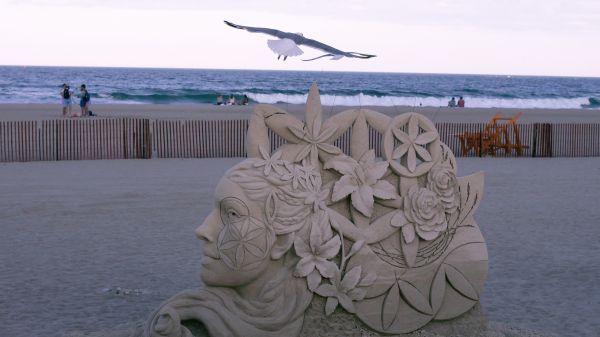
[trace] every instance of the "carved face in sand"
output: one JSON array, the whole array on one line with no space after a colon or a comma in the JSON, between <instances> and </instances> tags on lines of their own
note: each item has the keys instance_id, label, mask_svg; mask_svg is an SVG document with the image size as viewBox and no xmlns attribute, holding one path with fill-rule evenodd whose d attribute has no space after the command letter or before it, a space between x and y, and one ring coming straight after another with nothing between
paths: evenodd
<instances>
[{"instance_id":1,"label":"carved face in sand","mask_svg":"<svg viewBox=\"0 0 600 337\"><path fill-rule=\"evenodd\" d=\"M215 207L200 227L196 231L196 235L203 241L202 279L207 285L236 287L250 283L263 273L270 263L270 253L275 237L273 230L267 225L264 213L264 200L251 200L240 186L225 176L220 180L215 193Z\"/></svg>"},{"instance_id":2,"label":"carved face in sand","mask_svg":"<svg viewBox=\"0 0 600 337\"><path fill-rule=\"evenodd\" d=\"M180 337L192 335L179 322L194 319L204 323L211 335L244 336L298 336L303 326L303 315L314 294L325 299L325 315L331 315L339 305L374 330L389 334L408 333L434 320L446 320L463 314L478 301L487 273L487 252L483 237L473 216L482 197L483 174L456 178L456 162L450 148L443 144L433 122L415 113L406 113L393 118L368 109L350 109L324 120L317 88L315 84L310 88L304 122L273 107L257 106L248 127L248 158L228 171L219 183L215 193L215 207L195 233L203 242L202 279L209 287L177 295L159 309L147 327L148 337ZM268 129L287 141L273 152ZM344 153L334 142L345 135L350 136L350 149ZM372 142L374 130L379 136L381 159L377 158Z\"/></svg>"}]
</instances>

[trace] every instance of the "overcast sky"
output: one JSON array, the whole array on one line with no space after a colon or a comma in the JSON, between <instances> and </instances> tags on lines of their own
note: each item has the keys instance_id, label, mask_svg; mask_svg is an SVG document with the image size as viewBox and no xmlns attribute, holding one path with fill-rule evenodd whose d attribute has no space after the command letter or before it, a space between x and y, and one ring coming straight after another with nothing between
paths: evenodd
<instances>
[{"instance_id":1,"label":"overcast sky","mask_svg":"<svg viewBox=\"0 0 600 337\"><path fill-rule=\"evenodd\" d=\"M46 65L194 68L309 70L486 74L600 76L600 0L519 0L413 0L329 0L261 0L255 1L233 0L209 1L195 0L146 1L135 0L0 0L0 65ZM279 62L265 43L269 36L250 33L228 27L223 23L224 19L243 25L269 27L291 32L298 32L343 50L374 54L377 58L366 60L344 59L335 62L324 59L304 63L298 57ZM321 52L302 46L306 57L319 56Z\"/></svg>"}]
</instances>

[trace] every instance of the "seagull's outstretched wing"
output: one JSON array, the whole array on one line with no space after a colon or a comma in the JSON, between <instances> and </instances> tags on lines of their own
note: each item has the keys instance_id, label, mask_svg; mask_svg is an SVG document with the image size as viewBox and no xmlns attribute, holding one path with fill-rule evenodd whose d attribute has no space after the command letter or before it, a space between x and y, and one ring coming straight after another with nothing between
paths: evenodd
<instances>
[{"instance_id":1,"label":"seagull's outstretched wing","mask_svg":"<svg viewBox=\"0 0 600 337\"><path fill-rule=\"evenodd\" d=\"M245 30L249 32L256 33L262 33L277 37L282 39L288 37L290 36L288 35L297 35L295 34L287 33L274 29L257 27L253 27L245 26L234 24L228 21L224 20L224 21L228 26L239 29Z\"/></svg>"}]
</instances>

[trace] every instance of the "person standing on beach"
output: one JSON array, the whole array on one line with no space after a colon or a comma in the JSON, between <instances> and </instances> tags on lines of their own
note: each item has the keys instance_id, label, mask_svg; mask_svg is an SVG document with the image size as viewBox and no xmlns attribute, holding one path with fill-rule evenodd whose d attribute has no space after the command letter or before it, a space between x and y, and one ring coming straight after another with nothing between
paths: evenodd
<instances>
[{"instance_id":1,"label":"person standing on beach","mask_svg":"<svg viewBox=\"0 0 600 337\"><path fill-rule=\"evenodd\" d=\"M461 95L458 101L458 107L464 108L465 106L465 101Z\"/></svg>"},{"instance_id":2,"label":"person standing on beach","mask_svg":"<svg viewBox=\"0 0 600 337\"><path fill-rule=\"evenodd\" d=\"M72 102L71 98L73 93L70 91L70 87L65 83L61 92L60 93L62 100L62 107L63 117L70 116L71 116L72 110Z\"/></svg>"},{"instance_id":3,"label":"person standing on beach","mask_svg":"<svg viewBox=\"0 0 600 337\"><path fill-rule=\"evenodd\" d=\"M88 92L85 84L82 84L80 88L80 101L81 115L84 116L88 116L89 114L89 106L91 98L89 92Z\"/></svg>"}]
</instances>

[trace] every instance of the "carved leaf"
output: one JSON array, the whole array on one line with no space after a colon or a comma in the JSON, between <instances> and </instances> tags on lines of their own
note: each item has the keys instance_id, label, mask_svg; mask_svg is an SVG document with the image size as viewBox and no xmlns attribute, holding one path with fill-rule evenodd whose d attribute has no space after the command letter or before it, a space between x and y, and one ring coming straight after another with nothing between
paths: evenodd
<instances>
[{"instance_id":1,"label":"carved leaf","mask_svg":"<svg viewBox=\"0 0 600 337\"><path fill-rule=\"evenodd\" d=\"M265 204L267 220L271 225L273 223L278 209L278 199L276 196L274 191L271 191L268 196L266 202L266 206Z\"/></svg>"},{"instance_id":2,"label":"carved leaf","mask_svg":"<svg viewBox=\"0 0 600 337\"><path fill-rule=\"evenodd\" d=\"M340 154L341 152L341 150L337 147L334 145L326 143L319 143L318 146L318 148L327 153L334 155Z\"/></svg>"},{"instance_id":3,"label":"carved leaf","mask_svg":"<svg viewBox=\"0 0 600 337\"><path fill-rule=\"evenodd\" d=\"M271 258L276 260L282 257L291 247L294 243L295 233L289 233L282 235L278 235L271 251Z\"/></svg>"},{"instance_id":4,"label":"carved leaf","mask_svg":"<svg viewBox=\"0 0 600 337\"><path fill-rule=\"evenodd\" d=\"M343 175L334 185L333 189L332 198L333 203L338 201L357 190L358 190L358 186L356 180L352 176L348 175Z\"/></svg>"},{"instance_id":5,"label":"carved leaf","mask_svg":"<svg viewBox=\"0 0 600 337\"><path fill-rule=\"evenodd\" d=\"M408 150L407 157L407 162L408 168L410 172L414 172L416 170L417 162L416 154L414 146L410 146Z\"/></svg>"},{"instance_id":6,"label":"carved leaf","mask_svg":"<svg viewBox=\"0 0 600 337\"><path fill-rule=\"evenodd\" d=\"M388 291L385 296L382 307L382 324L383 330L388 330L395 321L398 315L400 306L400 291L398 283L394 283Z\"/></svg>"},{"instance_id":7,"label":"carved leaf","mask_svg":"<svg viewBox=\"0 0 600 337\"><path fill-rule=\"evenodd\" d=\"M348 291L354 288L358 283L360 279L362 271L362 269L360 265L353 267L350 271L346 272L341 283L341 289L344 291Z\"/></svg>"},{"instance_id":8,"label":"carved leaf","mask_svg":"<svg viewBox=\"0 0 600 337\"><path fill-rule=\"evenodd\" d=\"M328 297L326 303L325 312L327 317L328 316L333 313L338 304L338 301L336 297Z\"/></svg>"},{"instance_id":9,"label":"carved leaf","mask_svg":"<svg viewBox=\"0 0 600 337\"><path fill-rule=\"evenodd\" d=\"M297 127L292 126L288 126L288 128L294 136L295 136L301 140L304 140L306 136L306 131Z\"/></svg>"},{"instance_id":10,"label":"carved leaf","mask_svg":"<svg viewBox=\"0 0 600 337\"><path fill-rule=\"evenodd\" d=\"M377 198L389 200L390 199L395 199L396 197L396 191L393 185L391 184L387 181L383 180L378 180L373 186L373 193Z\"/></svg>"},{"instance_id":11,"label":"carved leaf","mask_svg":"<svg viewBox=\"0 0 600 337\"><path fill-rule=\"evenodd\" d=\"M355 254L364 246L365 240L357 240L352 246L350 251L347 256L347 259Z\"/></svg>"},{"instance_id":12,"label":"carved leaf","mask_svg":"<svg viewBox=\"0 0 600 337\"><path fill-rule=\"evenodd\" d=\"M352 131L351 146L351 153L354 158L359 158L364 155L365 152L369 151L368 130L368 126L365 118L364 113L360 112L353 125Z\"/></svg>"},{"instance_id":13,"label":"carved leaf","mask_svg":"<svg viewBox=\"0 0 600 337\"><path fill-rule=\"evenodd\" d=\"M337 294L337 289L333 285L328 283L324 283L319 286L315 291L318 295L325 297L335 297Z\"/></svg>"},{"instance_id":14,"label":"carved leaf","mask_svg":"<svg viewBox=\"0 0 600 337\"><path fill-rule=\"evenodd\" d=\"M435 276L431 286L430 296L431 306L434 313L438 311L442 304L445 294L446 285L446 281L445 264L441 264Z\"/></svg>"},{"instance_id":15,"label":"carved leaf","mask_svg":"<svg viewBox=\"0 0 600 337\"><path fill-rule=\"evenodd\" d=\"M321 282L322 278L320 274L317 270L313 270L307 277L307 283L309 290L314 291L315 291Z\"/></svg>"},{"instance_id":16,"label":"carved leaf","mask_svg":"<svg viewBox=\"0 0 600 337\"><path fill-rule=\"evenodd\" d=\"M333 169L344 175L354 175L355 173L354 168L358 165L356 161L349 157L345 155L339 155L332 158L327 161L324 165L323 169Z\"/></svg>"},{"instance_id":17,"label":"carved leaf","mask_svg":"<svg viewBox=\"0 0 600 337\"><path fill-rule=\"evenodd\" d=\"M398 285L400 289L402 296L411 307L420 312L427 315L432 315L433 313L432 309L429 304L427 300L416 287L409 283L403 280L398 280Z\"/></svg>"},{"instance_id":18,"label":"carved leaf","mask_svg":"<svg viewBox=\"0 0 600 337\"><path fill-rule=\"evenodd\" d=\"M409 243L402 239L402 236L400 236L402 251L404 255L406 262L409 267L413 267L415 263L419 245L419 241L417 238L413 238L413 240ZM412 225L408 225L404 227L411 226Z\"/></svg>"},{"instance_id":19,"label":"carved leaf","mask_svg":"<svg viewBox=\"0 0 600 337\"><path fill-rule=\"evenodd\" d=\"M353 192L351 195L352 206L364 215L370 217L372 213L374 204L373 191L371 187L366 185L361 185L358 190Z\"/></svg>"},{"instance_id":20,"label":"carved leaf","mask_svg":"<svg viewBox=\"0 0 600 337\"><path fill-rule=\"evenodd\" d=\"M478 207L481 200L481 196L483 195L483 182L484 176L482 172L479 172L466 177L459 177L458 181L460 196L460 214L456 219L456 223L452 223L453 227L464 225L465 220L470 218Z\"/></svg>"},{"instance_id":21,"label":"carved leaf","mask_svg":"<svg viewBox=\"0 0 600 337\"><path fill-rule=\"evenodd\" d=\"M366 287L370 286L375 282L377 278L377 274L374 272L370 272L361 279L358 285L360 287Z\"/></svg>"},{"instance_id":22,"label":"carved leaf","mask_svg":"<svg viewBox=\"0 0 600 337\"><path fill-rule=\"evenodd\" d=\"M403 143L405 144L401 144L398 148L397 147L394 151L392 155L392 159L398 159L405 155L410 147L413 145L409 143Z\"/></svg>"},{"instance_id":23,"label":"carved leaf","mask_svg":"<svg viewBox=\"0 0 600 337\"><path fill-rule=\"evenodd\" d=\"M397 211L393 216L390 223L392 227L400 228L406 224L407 224L407 220L405 216L403 211Z\"/></svg>"},{"instance_id":24,"label":"carved leaf","mask_svg":"<svg viewBox=\"0 0 600 337\"><path fill-rule=\"evenodd\" d=\"M447 279L451 286L462 295L472 300L477 301L479 297L478 296L477 292L465 276L457 269L451 265L445 264L446 266L445 271Z\"/></svg>"}]
</instances>

